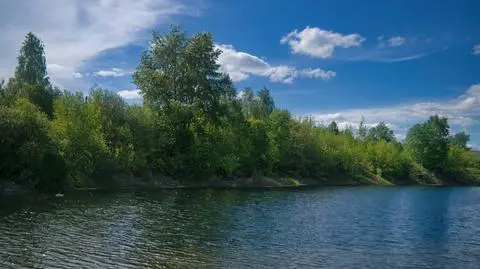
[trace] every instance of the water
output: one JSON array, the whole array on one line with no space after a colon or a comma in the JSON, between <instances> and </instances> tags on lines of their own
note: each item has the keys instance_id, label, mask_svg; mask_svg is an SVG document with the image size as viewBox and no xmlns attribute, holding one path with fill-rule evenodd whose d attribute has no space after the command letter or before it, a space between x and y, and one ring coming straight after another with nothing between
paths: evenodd
<instances>
[{"instance_id":1,"label":"water","mask_svg":"<svg viewBox=\"0 0 480 269\"><path fill-rule=\"evenodd\" d=\"M124 193L79 193L60 198L19 200L1 199L0 210L4 216L0 221L0 268L239 268L480 268L480 188L372 187L333 188L280 191L203 190Z\"/></svg>"}]
</instances>

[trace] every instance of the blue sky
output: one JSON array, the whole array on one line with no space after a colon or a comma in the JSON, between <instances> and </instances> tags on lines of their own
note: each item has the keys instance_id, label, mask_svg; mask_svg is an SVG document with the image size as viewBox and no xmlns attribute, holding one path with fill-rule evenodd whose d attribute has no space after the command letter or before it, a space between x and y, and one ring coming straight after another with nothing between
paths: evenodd
<instances>
[{"instance_id":1,"label":"blue sky","mask_svg":"<svg viewBox=\"0 0 480 269\"><path fill-rule=\"evenodd\" d=\"M453 132L464 130L471 133L473 146L480 147L480 30L480 17L474 12L480 10L480 2L475 0L437 1L430 0L416 1L312 1L298 1L168 0L69 0L61 1L8 0L0 2L0 41L4 48L0 52L0 77L7 77L12 74L19 45L26 32L32 31L40 36L45 42L49 73L55 83L71 90L88 92L89 87L95 84L118 92L130 102L138 101L138 93L130 81L142 51L147 47L152 30L165 31L170 24L181 24L189 34L205 31L213 33L216 45L223 52L219 60L222 70L230 74L239 90L248 85L257 89L264 86L270 89L278 106L289 109L297 115L309 115L326 124L335 119L341 126L357 126L362 117L372 125L384 120L396 131L399 138L403 138L409 126L436 113L449 117Z\"/></svg>"}]
</instances>

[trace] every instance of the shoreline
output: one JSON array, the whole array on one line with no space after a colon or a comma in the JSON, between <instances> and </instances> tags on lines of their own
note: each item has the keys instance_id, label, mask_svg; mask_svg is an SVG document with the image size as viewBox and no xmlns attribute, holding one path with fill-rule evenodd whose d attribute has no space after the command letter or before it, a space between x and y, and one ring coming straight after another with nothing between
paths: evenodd
<instances>
[{"instance_id":1,"label":"shoreline","mask_svg":"<svg viewBox=\"0 0 480 269\"><path fill-rule=\"evenodd\" d=\"M445 182L433 183L425 183L415 182L400 184L394 184L388 181L378 181L371 179L367 181L356 181L352 178L349 180L340 180L336 181L330 180L306 179L296 179L292 177L248 177L233 179L219 179L200 182L175 180L171 178L163 176L159 179L151 178L147 180L129 176L121 175L121 180L116 178L118 185L112 188L92 187L94 188L74 188L73 191L98 191L119 190L124 191L147 190L171 190L182 189L193 190L197 189L234 190L287 190L304 189L324 187L360 187L364 186L395 187L411 186L426 187L435 187L480 186L477 184L454 184ZM129 180L126 183L125 179Z\"/></svg>"},{"instance_id":2,"label":"shoreline","mask_svg":"<svg viewBox=\"0 0 480 269\"><path fill-rule=\"evenodd\" d=\"M420 187L476 187L480 184L455 184L443 182L435 183L426 183L414 182L402 184L396 184L386 181L381 181L377 182L373 179L366 181L344 180L339 180L335 182L330 180L304 179L297 179L290 177L248 177L232 179L218 179L202 182L175 180L169 177L164 176L154 177L148 179L125 175L114 175L114 185L107 187L76 187L59 192L62 193L92 191L144 191L167 190L200 190L204 189L221 190L288 190L305 189L325 187L357 187L368 186L391 187L417 186ZM9 182L9 187L0 190L0 196L28 195L34 193L49 193L44 191L35 190Z\"/></svg>"}]
</instances>

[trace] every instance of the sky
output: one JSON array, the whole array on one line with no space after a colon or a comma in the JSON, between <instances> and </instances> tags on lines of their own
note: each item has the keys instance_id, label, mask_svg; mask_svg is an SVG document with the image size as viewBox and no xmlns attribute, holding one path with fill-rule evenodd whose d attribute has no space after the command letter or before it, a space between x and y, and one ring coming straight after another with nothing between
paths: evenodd
<instances>
[{"instance_id":1,"label":"sky","mask_svg":"<svg viewBox=\"0 0 480 269\"><path fill-rule=\"evenodd\" d=\"M327 124L334 120L343 128L349 126L356 127L363 118L369 127L383 121L395 131L398 138L403 140L409 127L435 114L448 117L452 132L467 131L471 136L471 147L480 148L480 18L480 0L394 0L390 1L378 0L359 1L353 0L318 1L312 0L264 0L260 1L210 0L1 0L0 6L0 78L9 78L14 71L18 51L25 34L31 30L44 41L49 75L54 83L68 90L88 93L90 88L97 86L115 91L128 102L141 102L139 91L131 82L131 76L139 61L141 53L147 48L153 31L166 32L171 24L180 25L190 34L206 31L213 34L216 48L223 51L218 60L221 70L229 74L240 92L244 87L269 88L278 107L287 109L299 116L311 116L319 122Z\"/></svg>"}]
</instances>

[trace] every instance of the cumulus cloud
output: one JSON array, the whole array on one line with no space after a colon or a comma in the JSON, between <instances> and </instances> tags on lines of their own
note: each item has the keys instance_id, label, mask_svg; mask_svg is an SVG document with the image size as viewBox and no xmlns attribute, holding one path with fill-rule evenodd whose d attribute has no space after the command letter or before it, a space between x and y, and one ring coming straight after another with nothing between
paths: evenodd
<instances>
[{"instance_id":1,"label":"cumulus cloud","mask_svg":"<svg viewBox=\"0 0 480 269\"><path fill-rule=\"evenodd\" d=\"M296 67L287 65L279 65L275 66L256 56L245 52L238 51L231 45L221 45L215 45L217 49L222 51L218 59L218 63L222 72L229 74L233 81L241 81L247 79L252 75L257 76L268 77L272 82L292 83L297 78L318 78L324 80L332 79L336 74L335 72L318 68L297 69Z\"/></svg>"},{"instance_id":2,"label":"cumulus cloud","mask_svg":"<svg viewBox=\"0 0 480 269\"><path fill-rule=\"evenodd\" d=\"M130 100L141 99L142 97L140 93L140 90L136 89L137 90L125 90L117 92L117 94L121 96L123 98L127 100Z\"/></svg>"},{"instance_id":3,"label":"cumulus cloud","mask_svg":"<svg viewBox=\"0 0 480 269\"><path fill-rule=\"evenodd\" d=\"M365 119L366 123L372 126L381 122L387 122L391 128L401 134L406 132L406 127L428 118L429 116L437 114L443 116L448 117L450 124L465 127L476 125L480 123L477 119L480 115L480 83L472 86L462 95L454 99L441 102L421 102L410 104L403 104L387 107L369 108L349 109L340 111L333 113L310 113L309 115L319 122L327 124L334 120L343 128L350 126L357 128L361 120Z\"/></svg>"},{"instance_id":4,"label":"cumulus cloud","mask_svg":"<svg viewBox=\"0 0 480 269\"><path fill-rule=\"evenodd\" d=\"M405 44L407 40L405 37L397 36L395 36L388 39L388 46L390 47L394 47L401 46Z\"/></svg>"},{"instance_id":5,"label":"cumulus cloud","mask_svg":"<svg viewBox=\"0 0 480 269\"><path fill-rule=\"evenodd\" d=\"M109 77L121 77L125 75L126 74L122 69L116 68L112 68L109 70L101 70L94 73L96 75L94 76Z\"/></svg>"},{"instance_id":6,"label":"cumulus cloud","mask_svg":"<svg viewBox=\"0 0 480 269\"><path fill-rule=\"evenodd\" d=\"M69 85L75 78L72 74L78 72L86 61L109 49L121 47L136 41L159 23L169 23L171 17L178 14L191 14L195 11L181 1L173 0L140 0L136 1L124 0L87 0L83 1L71 0L41 0L20 0L16 1L0 1L0 43L3 47L0 51L0 77L7 77L12 75L16 61L17 52L26 33L31 31L38 35L44 42L47 61L50 65L49 74L54 82L64 86Z\"/></svg>"},{"instance_id":7,"label":"cumulus cloud","mask_svg":"<svg viewBox=\"0 0 480 269\"><path fill-rule=\"evenodd\" d=\"M472 52L473 54L478 56L479 54L480 56L480 44L478 44L473 47L473 52Z\"/></svg>"},{"instance_id":8,"label":"cumulus cloud","mask_svg":"<svg viewBox=\"0 0 480 269\"><path fill-rule=\"evenodd\" d=\"M326 30L316 27L307 27L301 31L295 30L282 37L280 41L283 44L287 44L290 46L292 53L301 54L317 58L326 58L331 57L337 47L344 48L356 47L361 45L361 43L366 39L360 35L355 33L346 35Z\"/></svg>"}]
</instances>

